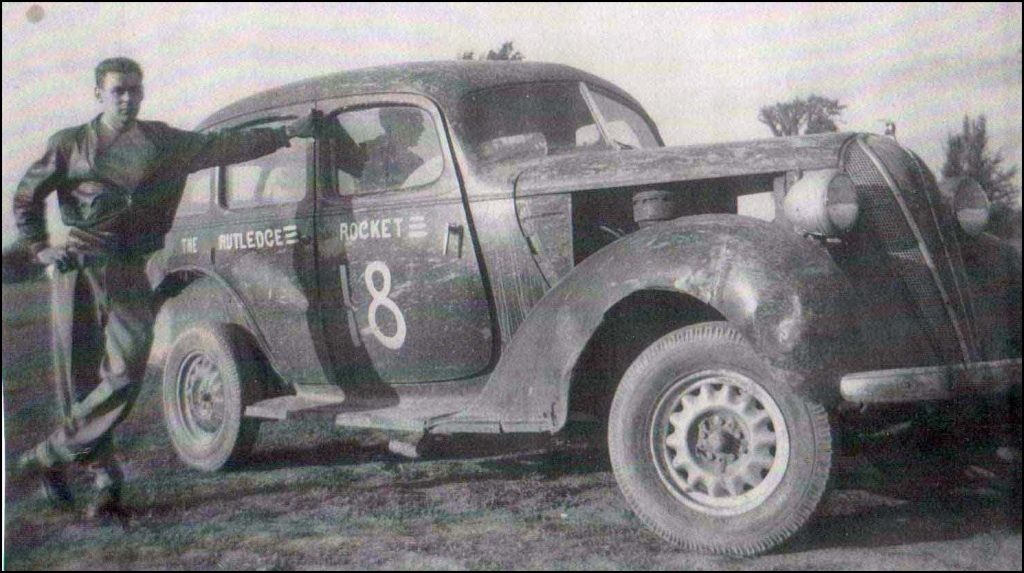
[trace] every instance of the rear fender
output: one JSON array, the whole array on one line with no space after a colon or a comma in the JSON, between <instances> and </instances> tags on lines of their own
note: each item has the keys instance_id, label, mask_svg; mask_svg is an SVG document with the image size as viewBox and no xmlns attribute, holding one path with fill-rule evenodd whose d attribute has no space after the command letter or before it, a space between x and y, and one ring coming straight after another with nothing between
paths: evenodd
<instances>
[{"instance_id":1,"label":"rear fender","mask_svg":"<svg viewBox=\"0 0 1024 573\"><path fill-rule=\"evenodd\" d=\"M154 340L149 362L152 366L162 367L168 351L180 332L198 322L232 324L244 329L261 349L266 348L254 321L239 298L225 281L204 269L194 268L182 268L163 276L155 291L157 314L154 327Z\"/></svg>"}]
</instances>

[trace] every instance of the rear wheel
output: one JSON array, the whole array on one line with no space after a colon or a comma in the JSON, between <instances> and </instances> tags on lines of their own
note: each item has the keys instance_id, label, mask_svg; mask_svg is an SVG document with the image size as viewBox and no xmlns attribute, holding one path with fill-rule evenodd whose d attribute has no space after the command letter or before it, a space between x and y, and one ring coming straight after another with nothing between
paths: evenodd
<instances>
[{"instance_id":1,"label":"rear wheel","mask_svg":"<svg viewBox=\"0 0 1024 573\"><path fill-rule=\"evenodd\" d=\"M831 440L827 415L821 406L803 397L773 376L772 372L735 329L725 322L693 325L668 334L646 349L626 372L613 400L609 426L609 452L615 475L628 502L641 519L665 540L691 550L720 554L749 555L768 550L791 536L806 522L818 504L827 484L831 462Z\"/></svg>"},{"instance_id":2,"label":"rear wheel","mask_svg":"<svg viewBox=\"0 0 1024 573\"><path fill-rule=\"evenodd\" d=\"M189 329L179 336L167 358L162 381L163 407L166 425L173 445L180 459L189 466L205 471L214 471L240 462L250 453L258 438L259 420L244 417L244 407L258 399L262 384L260 365L252 348L239 333L224 325L204 325Z\"/></svg>"}]
</instances>

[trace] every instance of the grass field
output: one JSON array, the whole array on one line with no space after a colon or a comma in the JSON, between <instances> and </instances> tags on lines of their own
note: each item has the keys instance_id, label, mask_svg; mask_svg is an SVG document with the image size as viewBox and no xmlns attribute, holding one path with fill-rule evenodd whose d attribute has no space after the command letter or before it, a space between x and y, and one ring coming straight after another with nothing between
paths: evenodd
<instances>
[{"instance_id":1,"label":"grass field","mask_svg":"<svg viewBox=\"0 0 1024 573\"><path fill-rule=\"evenodd\" d=\"M35 495L36 484L11 479L5 492L4 567L12 569L294 569L318 568L423 569L702 569L1021 568L1020 506L1007 509L1007 498L990 490L953 484L940 468L924 472L906 459L881 475L854 459L841 460L842 473L814 523L779 551L754 559L715 558L682 553L643 529L618 492L604 453L581 439L533 440L452 438L441 442L438 456L412 462L388 454L383 434L340 430L321 418L264 426L253 462L242 470L208 475L183 468L165 436L155 380L148 380L133 415L119 428L118 441L128 476L126 500L134 515L130 528L87 523L77 514L57 514ZM6 461L50 431L53 417L45 282L3 286L3 358ZM89 485L81 474L74 484L81 508L88 501ZM944 483L945 491L934 490L932 483Z\"/></svg>"}]
</instances>

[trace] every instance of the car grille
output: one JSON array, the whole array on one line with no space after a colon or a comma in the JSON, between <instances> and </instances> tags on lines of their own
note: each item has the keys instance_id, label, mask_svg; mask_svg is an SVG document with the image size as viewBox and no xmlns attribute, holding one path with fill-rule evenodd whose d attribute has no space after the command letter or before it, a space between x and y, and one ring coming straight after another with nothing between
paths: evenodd
<instances>
[{"instance_id":1,"label":"car grille","mask_svg":"<svg viewBox=\"0 0 1024 573\"><path fill-rule=\"evenodd\" d=\"M874 233L884 250L892 275L902 280L910 294L919 317L927 326L931 343L941 361L951 363L978 359L972 326L970 295L952 213L941 201L934 179L917 158L909 154L887 137L866 137L847 146L844 156L845 169L857 187L865 230ZM889 181L881 171L882 167L889 174Z\"/></svg>"}]
</instances>

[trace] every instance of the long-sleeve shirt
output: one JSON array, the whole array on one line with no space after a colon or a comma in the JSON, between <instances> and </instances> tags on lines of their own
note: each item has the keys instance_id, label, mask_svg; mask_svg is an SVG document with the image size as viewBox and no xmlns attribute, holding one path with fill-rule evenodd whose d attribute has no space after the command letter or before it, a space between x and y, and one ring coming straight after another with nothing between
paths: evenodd
<instances>
[{"instance_id":1,"label":"long-sleeve shirt","mask_svg":"<svg viewBox=\"0 0 1024 573\"><path fill-rule=\"evenodd\" d=\"M129 148L98 149L100 122L99 116L89 123L63 130L50 137L45 154L31 166L19 185L14 198L14 212L20 236L37 252L46 246L48 238L45 219L45 199L56 191L63 222L80 241L109 254L145 255L162 247L164 237L172 225L188 174L209 167L247 161L270 153L289 144L284 129L255 128L243 131L215 133L200 133L175 129L162 122L137 121L139 156L133 157ZM126 164L131 176L126 179Z\"/></svg>"}]
</instances>

